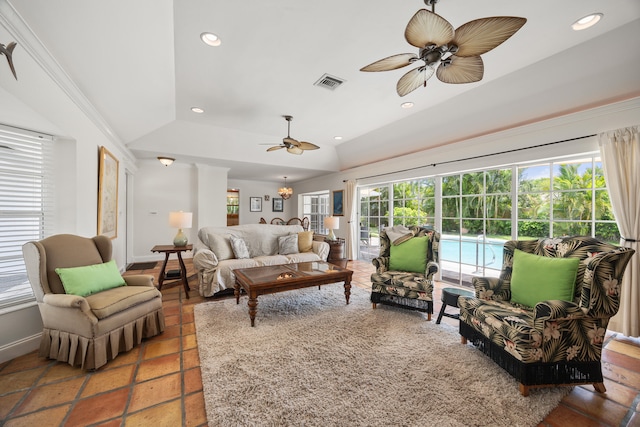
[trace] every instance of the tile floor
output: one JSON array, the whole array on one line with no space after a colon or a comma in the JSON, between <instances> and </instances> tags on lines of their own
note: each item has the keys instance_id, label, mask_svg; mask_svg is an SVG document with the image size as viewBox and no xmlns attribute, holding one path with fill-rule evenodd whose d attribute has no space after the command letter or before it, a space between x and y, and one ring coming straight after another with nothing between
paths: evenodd
<instances>
[{"instance_id":1,"label":"tile floor","mask_svg":"<svg viewBox=\"0 0 640 427\"><path fill-rule=\"evenodd\" d=\"M205 300L198 295L195 284L197 280L192 276L190 298L186 299L179 282L167 285L162 289L167 330L161 335L145 341L139 346L117 358L95 372L85 372L65 364L42 359L34 352L0 364L0 425L7 426L202 426L206 423L193 311L194 305ZM591 386L576 386L539 426L640 426L640 339L608 334L603 357L603 369L607 391L606 395L596 394ZM357 261L349 263L349 268L354 270L353 284L368 289L373 266L367 262ZM448 285L438 283L435 292L435 307L434 322L440 307L440 289ZM160 266L160 262L155 269L141 272L157 276ZM444 317L443 321L457 326L457 320ZM193 273L191 261L187 260L188 272ZM177 268L177 261L170 261L169 268ZM142 271L130 271L124 274L136 274Z\"/></svg>"}]
</instances>

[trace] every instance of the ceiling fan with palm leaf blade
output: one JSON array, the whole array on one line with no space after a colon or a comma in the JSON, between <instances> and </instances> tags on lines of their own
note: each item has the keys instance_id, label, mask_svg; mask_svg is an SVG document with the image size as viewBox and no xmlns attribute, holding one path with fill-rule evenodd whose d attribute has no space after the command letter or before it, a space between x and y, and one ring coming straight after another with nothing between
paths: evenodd
<instances>
[{"instance_id":1,"label":"ceiling fan with palm leaf blade","mask_svg":"<svg viewBox=\"0 0 640 427\"><path fill-rule=\"evenodd\" d=\"M405 38L409 44L419 48L418 54L408 53L393 55L363 67L360 71L372 72L396 70L421 60L425 63L410 71L401 77L396 86L398 96L404 96L421 86L426 86L428 79L435 73L438 79L445 83L469 83L479 81L483 78L484 66L481 55L495 48L512 36L527 22L526 18L501 16L477 19L466 23L455 30L450 23L435 12L435 4L439 0L423 0L427 6L431 6L432 10L420 9L410 20L405 31Z\"/></svg>"},{"instance_id":2,"label":"ceiling fan with palm leaf blade","mask_svg":"<svg viewBox=\"0 0 640 427\"><path fill-rule=\"evenodd\" d=\"M300 155L306 150L315 150L321 147L309 142L299 141L290 137L290 122L292 121L293 117L289 115L285 115L284 117L288 124L287 137L283 138L283 142L281 145L273 146L267 149L268 152L286 148L288 153Z\"/></svg>"}]
</instances>

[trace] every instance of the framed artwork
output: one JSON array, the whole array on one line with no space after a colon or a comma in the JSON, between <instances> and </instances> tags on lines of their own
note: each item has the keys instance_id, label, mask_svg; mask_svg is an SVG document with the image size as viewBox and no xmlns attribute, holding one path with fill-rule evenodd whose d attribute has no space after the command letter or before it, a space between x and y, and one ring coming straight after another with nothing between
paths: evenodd
<instances>
[{"instance_id":1,"label":"framed artwork","mask_svg":"<svg viewBox=\"0 0 640 427\"><path fill-rule=\"evenodd\" d=\"M332 192L332 216L344 216L343 200L344 190L338 190Z\"/></svg>"},{"instance_id":2,"label":"framed artwork","mask_svg":"<svg viewBox=\"0 0 640 427\"><path fill-rule=\"evenodd\" d=\"M106 236L112 239L117 237L118 187L119 162L103 145L99 152L99 172L98 207L97 234Z\"/></svg>"},{"instance_id":3,"label":"framed artwork","mask_svg":"<svg viewBox=\"0 0 640 427\"><path fill-rule=\"evenodd\" d=\"M261 197L250 197L250 212L261 212L262 210L262 201Z\"/></svg>"},{"instance_id":4,"label":"framed artwork","mask_svg":"<svg viewBox=\"0 0 640 427\"><path fill-rule=\"evenodd\" d=\"M284 199L275 197L273 198L272 199L272 211L275 212L283 212L283 200Z\"/></svg>"}]
</instances>

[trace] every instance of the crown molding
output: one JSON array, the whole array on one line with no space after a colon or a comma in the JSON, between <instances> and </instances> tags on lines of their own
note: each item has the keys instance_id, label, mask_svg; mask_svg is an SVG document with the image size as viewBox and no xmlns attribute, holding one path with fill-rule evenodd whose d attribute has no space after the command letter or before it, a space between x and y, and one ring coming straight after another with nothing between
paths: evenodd
<instances>
[{"instance_id":1,"label":"crown molding","mask_svg":"<svg viewBox=\"0 0 640 427\"><path fill-rule=\"evenodd\" d=\"M33 59L38 65L64 93L90 120L98 129L102 133L122 151L126 157L126 161L135 164L136 159L133 154L71 78L11 4L6 0L0 0L0 23L18 43Z\"/></svg>"}]
</instances>

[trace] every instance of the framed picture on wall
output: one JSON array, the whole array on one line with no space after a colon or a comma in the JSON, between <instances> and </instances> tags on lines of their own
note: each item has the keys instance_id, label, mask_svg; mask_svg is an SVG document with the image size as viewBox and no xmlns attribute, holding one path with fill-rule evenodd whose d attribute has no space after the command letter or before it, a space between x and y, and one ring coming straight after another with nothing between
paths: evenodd
<instances>
[{"instance_id":1,"label":"framed picture on wall","mask_svg":"<svg viewBox=\"0 0 640 427\"><path fill-rule=\"evenodd\" d=\"M262 210L262 198L260 197L250 197L250 212L261 212Z\"/></svg>"},{"instance_id":2,"label":"framed picture on wall","mask_svg":"<svg viewBox=\"0 0 640 427\"><path fill-rule=\"evenodd\" d=\"M344 190L338 190L332 192L332 212L333 216L343 216L344 214L343 200Z\"/></svg>"},{"instance_id":3,"label":"framed picture on wall","mask_svg":"<svg viewBox=\"0 0 640 427\"><path fill-rule=\"evenodd\" d=\"M117 238L117 222L118 200L118 184L119 162L103 145L99 152L99 170L98 203L97 234L106 236L112 239Z\"/></svg>"},{"instance_id":4,"label":"framed picture on wall","mask_svg":"<svg viewBox=\"0 0 640 427\"><path fill-rule=\"evenodd\" d=\"M272 199L272 211L275 212L283 212L283 200L284 199L275 197L273 198Z\"/></svg>"}]
</instances>

